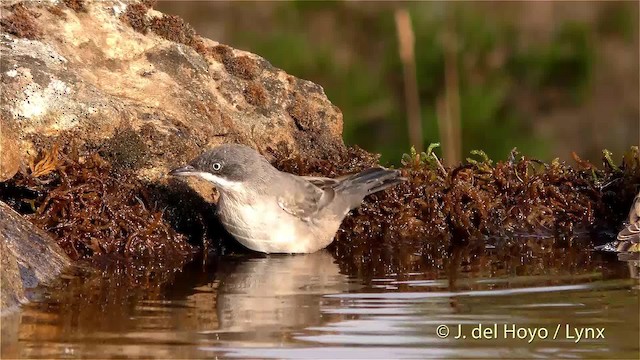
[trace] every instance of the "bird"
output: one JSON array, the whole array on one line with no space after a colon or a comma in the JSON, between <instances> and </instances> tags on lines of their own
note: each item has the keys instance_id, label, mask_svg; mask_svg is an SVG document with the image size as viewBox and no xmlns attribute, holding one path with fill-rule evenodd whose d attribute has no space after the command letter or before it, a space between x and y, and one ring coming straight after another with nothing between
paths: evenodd
<instances>
[{"instance_id":1,"label":"bird","mask_svg":"<svg viewBox=\"0 0 640 360\"><path fill-rule=\"evenodd\" d=\"M628 216L628 220L623 229L617 234L617 247L616 251L621 252L640 252L640 191L634 199Z\"/></svg>"},{"instance_id":2,"label":"bird","mask_svg":"<svg viewBox=\"0 0 640 360\"><path fill-rule=\"evenodd\" d=\"M360 206L366 196L396 185L405 180L399 171L382 167L372 167L361 172L336 178L300 176L278 170L263 156L252 148L244 145L227 143L209 149L184 166L171 170L168 175L198 177L208 182L218 190L217 215L225 229L240 243L251 250L264 253L312 253L324 248L332 242L343 220L350 211Z\"/></svg>"}]
</instances>

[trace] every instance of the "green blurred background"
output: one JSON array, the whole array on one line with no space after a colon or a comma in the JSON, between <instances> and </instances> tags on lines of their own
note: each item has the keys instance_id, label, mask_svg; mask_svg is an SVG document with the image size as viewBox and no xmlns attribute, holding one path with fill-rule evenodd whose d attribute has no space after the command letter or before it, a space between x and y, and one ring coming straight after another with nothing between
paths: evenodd
<instances>
[{"instance_id":1,"label":"green blurred background","mask_svg":"<svg viewBox=\"0 0 640 360\"><path fill-rule=\"evenodd\" d=\"M416 91L422 128L421 140L425 147L430 143L451 141L440 138L438 125L447 117L438 104L447 104L453 95L459 115L448 118L460 120L460 129L453 141L460 143L462 159L473 149L483 149L491 158L504 159L513 147L530 156L549 161L554 158L570 159L571 150L588 159L598 162L603 147L613 151L616 159L630 146L639 144L640 132L638 2L358 2L330 1L256 2L160 1L155 8L166 13L180 15L202 35L233 47L256 53L290 74L321 84L329 98L344 113L344 141L381 154L384 162L397 164L410 147L403 65L400 56L397 24L393 15L400 9L409 11L414 40ZM445 82L446 71L454 73L457 81Z\"/></svg>"}]
</instances>

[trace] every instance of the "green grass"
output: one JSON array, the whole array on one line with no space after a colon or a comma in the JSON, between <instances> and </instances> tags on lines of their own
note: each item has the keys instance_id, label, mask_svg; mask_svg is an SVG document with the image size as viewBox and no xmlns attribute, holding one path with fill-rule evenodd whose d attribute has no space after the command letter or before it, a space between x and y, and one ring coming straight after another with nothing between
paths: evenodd
<instances>
[{"instance_id":1,"label":"green grass","mask_svg":"<svg viewBox=\"0 0 640 360\"><path fill-rule=\"evenodd\" d=\"M558 93L565 102L579 103L589 90L592 68L595 58L591 39L595 30L578 23L565 23L553 34L550 42L527 47L521 46L521 35L513 24L488 17L466 6L446 6L441 3L424 2L408 4L414 27L418 90L421 102L424 144L439 142L435 100L444 93L444 56L440 35L446 24L448 11L453 11L455 30L459 38L458 56L459 88L463 154L477 148L483 148L489 157L503 160L514 146L530 156L546 159L551 155L546 150L549 144L544 139L532 137L532 116L518 105L519 96L543 97L546 92ZM346 143L359 145L370 151L382 153L382 161L397 164L405 149L409 148L405 113L401 63L398 56L396 36L392 9L383 7L369 12L357 11L341 2L295 2L278 4L276 22L266 35L250 29L236 35L238 42L293 75L313 81L323 86L329 99L344 112L344 138ZM340 34L340 48L331 41L319 41L324 35L309 33L308 20L328 14L334 17L334 34ZM351 49L346 61L339 55L346 45ZM614 16L624 16L620 11L611 11ZM602 20L604 28L614 26ZM615 27L612 31L625 32Z\"/></svg>"}]
</instances>

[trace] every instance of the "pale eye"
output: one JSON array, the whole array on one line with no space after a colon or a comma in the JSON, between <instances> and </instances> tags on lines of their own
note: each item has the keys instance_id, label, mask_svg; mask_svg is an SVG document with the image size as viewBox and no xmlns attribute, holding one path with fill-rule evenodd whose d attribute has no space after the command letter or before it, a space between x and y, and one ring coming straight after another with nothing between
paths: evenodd
<instances>
[{"instance_id":1,"label":"pale eye","mask_svg":"<svg viewBox=\"0 0 640 360\"><path fill-rule=\"evenodd\" d=\"M222 167L223 166L219 163L214 163L213 166L213 170L215 171L219 171Z\"/></svg>"}]
</instances>

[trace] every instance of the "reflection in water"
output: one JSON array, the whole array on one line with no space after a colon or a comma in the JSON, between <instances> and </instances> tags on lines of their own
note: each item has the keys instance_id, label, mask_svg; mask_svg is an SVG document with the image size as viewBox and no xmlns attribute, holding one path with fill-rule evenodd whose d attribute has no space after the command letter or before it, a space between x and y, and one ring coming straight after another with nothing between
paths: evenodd
<instances>
[{"instance_id":1,"label":"reflection in water","mask_svg":"<svg viewBox=\"0 0 640 360\"><path fill-rule=\"evenodd\" d=\"M354 289L356 285L348 283L348 278L340 273L333 257L326 250L311 254L274 256L247 260L235 267L231 273L221 274L218 290L217 305L219 320L219 332L230 335L217 334L222 338L241 342L245 345L277 341L281 340L285 331L319 324L323 321L320 309L322 302L322 294L347 292Z\"/></svg>"},{"instance_id":2,"label":"reflection in water","mask_svg":"<svg viewBox=\"0 0 640 360\"><path fill-rule=\"evenodd\" d=\"M150 265L128 266L116 265L94 274L70 277L58 288L41 295L39 300L10 317L2 317L2 358L33 357L93 357L196 358L220 356L245 358L346 357L350 358L453 357L593 356L638 357L640 330L636 320L639 315L637 279L630 279L626 263L595 258L591 253L563 249L547 250L545 254L514 259L490 252L484 257L471 257L463 251L440 264L417 266L419 260L412 256L411 272L370 260L368 264L376 274L362 273L362 268L324 251L308 255L244 257L221 257L207 266L195 261L181 271L162 272ZM443 324L453 329L495 323L550 329L560 323L577 327L605 327L606 339L592 339L577 344L569 339L531 342L500 338L486 341L437 337L436 328ZM355 272L345 272L345 267L353 268Z\"/></svg>"}]
</instances>

